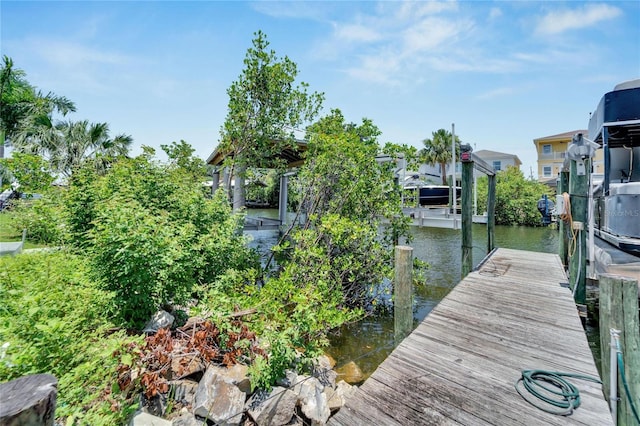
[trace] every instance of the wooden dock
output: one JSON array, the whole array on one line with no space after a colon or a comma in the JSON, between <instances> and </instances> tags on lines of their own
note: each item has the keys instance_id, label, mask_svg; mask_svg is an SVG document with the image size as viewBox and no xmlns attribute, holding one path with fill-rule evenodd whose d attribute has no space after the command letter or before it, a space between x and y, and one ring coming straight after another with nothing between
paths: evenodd
<instances>
[{"instance_id":1,"label":"wooden dock","mask_svg":"<svg viewBox=\"0 0 640 426\"><path fill-rule=\"evenodd\" d=\"M281 224L280 220L276 219L269 218L263 217L254 217L246 216L245 221L244 230L276 230L280 228Z\"/></svg>"},{"instance_id":2,"label":"wooden dock","mask_svg":"<svg viewBox=\"0 0 640 426\"><path fill-rule=\"evenodd\" d=\"M503 425L612 425L612 419L600 385L589 381L569 379L580 391L582 405L569 416L559 416L547 413L526 402L515 390L514 383L520 378L522 369L538 369L599 376L570 291L560 285L567 280L558 255L506 249L498 249L460 283L388 357L330 421L329 425Z\"/></svg>"},{"instance_id":3,"label":"wooden dock","mask_svg":"<svg viewBox=\"0 0 640 426\"><path fill-rule=\"evenodd\" d=\"M462 225L462 215L459 213L456 214L450 213L448 207L431 207L409 208L404 207L403 210L404 214L412 219L411 225L422 227L442 228L451 229L460 229ZM472 215L472 222L479 224L487 224L487 215Z\"/></svg>"}]
</instances>

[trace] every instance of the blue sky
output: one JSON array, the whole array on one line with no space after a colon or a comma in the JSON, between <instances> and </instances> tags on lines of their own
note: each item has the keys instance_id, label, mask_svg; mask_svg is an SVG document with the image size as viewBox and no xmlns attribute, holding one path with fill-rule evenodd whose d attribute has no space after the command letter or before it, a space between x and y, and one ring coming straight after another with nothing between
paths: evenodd
<instances>
[{"instance_id":1,"label":"blue sky","mask_svg":"<svg viewBox=\"0 0 640 426\"><path fill-rule=\"evenodd\" d=\"M11 56L17 68L24 69L30 82L42 90L66 96L77 104L77 111L70 119L109 123L112 134L127 133L135 139L133 154L139 153L141 144L155 147L182 139L190 143L200 157L206 158L218 143L220 129L227 115L227 89L243 70L243 59L256 30L263 30L278 56L287 56L298 64L299 80L309 83L311 91L325 92L324 113L339 107L350 122L370 118L383 131L380 140L419 146L438 128L450 129L453 122L462 141L481 148L519 155L525 175L538 174L533 139L587 127L589 116L602 96L620 82L640 77L640 1L530 1L449 1L443 2L353 1L322 2L124 1L1 1L1 54Z\"/></svg>"}]
</instances>

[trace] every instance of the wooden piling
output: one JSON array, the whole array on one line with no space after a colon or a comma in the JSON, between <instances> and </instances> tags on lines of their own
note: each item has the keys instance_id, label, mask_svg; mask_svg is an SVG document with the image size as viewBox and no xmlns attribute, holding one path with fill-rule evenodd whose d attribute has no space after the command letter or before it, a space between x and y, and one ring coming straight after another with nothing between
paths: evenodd
<instances>
[{"instance_id":1,"label":"wooden piling","mask_svg":"<svg viewBox=\"0 0 640 426\"><path fill-rule=\"evenodd\" d=\"M462 278L466 277L473 269L473 265L472 250L473 246L472 231L473 220L472 216L473 192L473 176L474 166L472 161L462 161L462 183L461 204L462 226L462 269L461 273Z\"/></svg>"},{"instance_id":2,"label":"wooden piling","mask_svg":"<svg viewBox=\"0 0 640 426\"><path fill-rule=\"evenodd\" d=\"M567 237L568 226L563 220L559 220L559 255L562 263L567 269L568 263L568 243L569 241ZM560 172L558 183L557 190L558 195L562 196L563 192L568 192L569 188L569 172L564 170Z\"/></svg>"},{"instance_id":3,"label":"wooden piling","mask_svg":"<svg viewBox=\"0 0 640 426\"><path fill-rule=\"evenodd\" d=\"M609 399L610 392L610 377L611 369L617 367L610 365L610 350L617 350L611 347L611 337L610 332L612 328L620 331L620 343L625 373L631 396L635 402L636 406L640 405L640 330L638 312L638 281L626 277L610 274L602 274L599 281L600 293L600 307L599 326L600 330L602 377L604 396ZM628 402L620 373L618 371L618 398L617 413L618 425L636 425L631 408Z\"/></svg>"},{"instance_id":4,"label":"wooden piling","mask_svg":"<svg viewBox=\"0 0 640 426\"><path fill-rule=\"evenodd\" d=\"M496 193L496 178L495 174L491 174L493 175L488 175L488 185L487 208L487 253L490 253L495 247L495 215Z\"/></svg>"},{"instance_id":5,"label":"wooden piling","mask_svg":"<svg viewBox=\"0 0 640 426\"><path fill-rule=\"evenodd\" d=\"M395 247L395 268L394 291L394 337L397 344L413 331L413 289L412 285L413 277L413 261L412 256L413 248L408 246L403 246L399 245Z\"/></svg>"},{"instance_id":6,"label":"wooden piling","mask_svg":"<svg viewBox=\"0 0 640 426\"><path fill-rule=\"evenodd\" d=\"M589 183L590 168L591 162L587 157L585 160L571 161L569 181L569 189L571 208L572 224L572 231L575 235L575 245L570 253L569 268L570 287L574 293L574 299L578 305L586 305L586 260L588 255L586 243L587 225L587 215ZM578 162L583 161L583 167L578 168Z\"/></svg>"}]
</instances>

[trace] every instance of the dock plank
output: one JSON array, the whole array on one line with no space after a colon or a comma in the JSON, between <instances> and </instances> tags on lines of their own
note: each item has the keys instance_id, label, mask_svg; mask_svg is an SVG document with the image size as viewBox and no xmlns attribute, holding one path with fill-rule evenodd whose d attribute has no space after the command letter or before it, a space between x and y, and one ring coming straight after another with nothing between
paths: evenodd
<instances>
[{"instance_id":1,"label":"dock plank","mask_svg":"<svg viewBox=\"0 0 640 426\"><path fill-rule=\"evenodd\" d=\"M600 384L570 379L580 390L582 405L569 416L559 416L543 412L525 401L515 390L514 385L524 369L540 369L598 376L597 370L570 291L559 284L568 280L557 255L506 249L498 249L483 265L460 282L388 357L330 421L330 425L546 425L613 425Z\"/></svg>"}]
</instances>

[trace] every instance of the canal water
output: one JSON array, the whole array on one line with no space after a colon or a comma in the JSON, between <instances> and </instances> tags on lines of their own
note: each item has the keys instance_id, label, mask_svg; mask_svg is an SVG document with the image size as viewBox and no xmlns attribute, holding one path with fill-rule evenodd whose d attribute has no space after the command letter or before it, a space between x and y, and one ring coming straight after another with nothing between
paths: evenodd
<instances>
[{"instance_id":1,"label":"canal water","mask_svg":"<svg viewBox=\"0 0 640 426\"><path fill-rule=\"evenodd\" d=\"M413 239L409 244L414 250L412 254L430 265L419 285L414 286L414 327L426 317L429 313L455 286L461 280L461 232L457 230L421 227L411 227L411 234ZM346 325L331 335L331 344L327 351L336 361L338 366L354 361L367 378L394 348L393 312L386 313L370 316L357 323ZM551 228L542 228L495 226L495 247L541 252L558 253L558 231ZM476 266L487 255L487 236L486 225L473 225L473 262ZM252 246L265 250L277 242L277 231L247 231L253 238ZM599 345L598 330L587 326L587 336L594 355L599 359ZM277 218L277 210L256 210L248 210L248 215Z\"/></svg>"}]
</instances>

